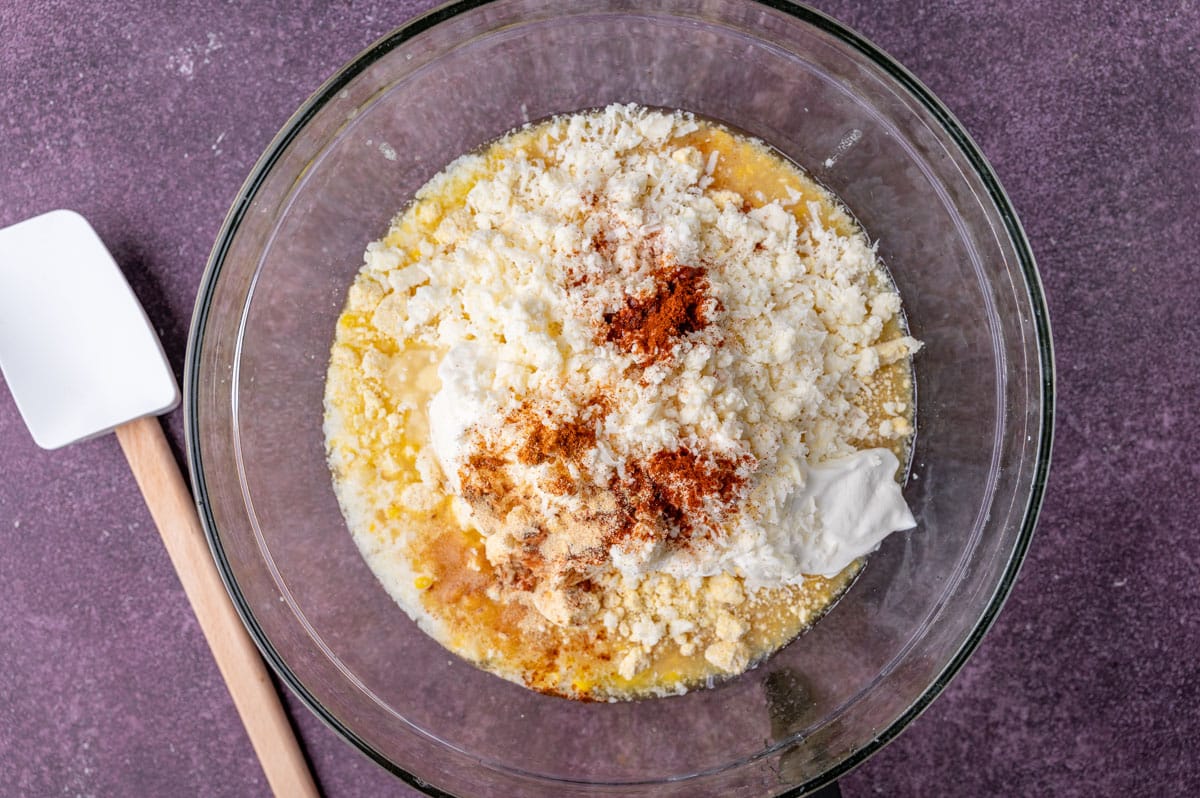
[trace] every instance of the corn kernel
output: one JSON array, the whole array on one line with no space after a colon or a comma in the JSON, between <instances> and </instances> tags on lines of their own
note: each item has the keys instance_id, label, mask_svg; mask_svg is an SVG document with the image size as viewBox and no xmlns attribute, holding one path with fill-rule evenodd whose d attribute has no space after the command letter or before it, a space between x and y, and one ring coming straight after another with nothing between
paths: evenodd
<instances>
[{"instance_id":1,"label":"corn kernel","mask_svg":"<svg viewBox=\"0 0 1200 798\"><path fill-rule=\"evenodd\" d=\"M424 590L428 589L433 585L434 579L426 575L415 578L414 583L415 587L420 590Z\"/></svg>"}]
</instances>

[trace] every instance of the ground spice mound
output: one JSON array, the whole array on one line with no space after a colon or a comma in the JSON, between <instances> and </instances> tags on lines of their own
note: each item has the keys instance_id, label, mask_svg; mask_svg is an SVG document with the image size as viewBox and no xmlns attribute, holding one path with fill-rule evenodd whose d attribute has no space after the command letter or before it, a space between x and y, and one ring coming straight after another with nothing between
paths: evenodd
<instances>
[{"instance_id":1,"label":"ground spice mound","mask_svg":"<svg viewBox=\"0 0 1200 798\"><path fill-rule=\"evenodd\" d=\"M575 462L596 445L596 423L604 416L605 406L601 400L595 399L582 408L574 417L554 423L533 403L527 401L506 417L505 423L519 427L524 438L516 453L517 461L524 465L538 465L551 461L564 461Z\"/></svg>"},{"instance_id":2,"label":"ground spice mound","mask_svg":"<svg viewBox=\"0 0 1200 798\"><path fill-rule=\"evenodd\" d=\"M721 516L735 508L742 496L747 476L753 469L753 458L749 456L736 457L698 452L684 448L658 451L646 458L627 462L624 476L614 475L610 488L616 494L623 513L611 542L672 538L675 546L684 546L696 535L719 532Z\"/></svg>"},{"instance_id":3,"label":"ground spice mound","mask_svg":"<svg viewBox=\"0 0 1200 798\"><path fill-rule=\"evenodd\" d=\"M485 503L494 506L503 500L511 499L514 486L507 473L507 463L504 458L490 451L481 450L471 454L460 473L463 499L473 503ZM498 506L494 511L499 512Z\"/></svg>"},{"instance_id":4,"label":"ground spice mound","mask_svg":"<svg viewBox=\"0 0 1200 798\"><path fill-rule=\"evenodd\" d=\"M720 307L709 293L709 282L704 268L681 265L659 268L655 275L656 290L648 296L631 298L626 306L615 312L604 314L603 341L614 344L624 351L644 356L643 366L668 357L677 340L708 327L711 313Z\"/></svg>"}]
</instances>

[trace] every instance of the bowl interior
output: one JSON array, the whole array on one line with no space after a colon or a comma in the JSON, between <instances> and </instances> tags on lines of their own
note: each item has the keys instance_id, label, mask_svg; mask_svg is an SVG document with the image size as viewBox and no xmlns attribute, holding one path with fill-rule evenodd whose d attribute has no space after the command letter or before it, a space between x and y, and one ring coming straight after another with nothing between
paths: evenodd
<instances>
[{"instance_id":1,"label":"bowl interior","mask_svg":"<svg viewBox=\"0 0 1200 798\"><path fill-rule=\"evenodd\" d=\"M968 653L1006 593L1031 531L1047 457L1049 348L1040 294L1022 235L985 163L941 108L882 55L817 14L748 2L556 3L503 0L442 9L379 43L327 84L281 134L248 182L219 240L202 289L189 358L190 456L209 531L233 593L268 656L314 708L369 754L393 769L464 795L505 787L531 794L590 794L612 784L624 795L658 784L672 794L774 793L814 785L853 764L915 715ZM535 694L463 663L420 632L384 592L359 556L338 510L323 453L322 392L334 324L366 247L421 185L453 158L527 121L612 102L681 108L728 123L772 144L843 198L877 244L903 296L912 333L927 344L916 363L919 431L906 495L920 526L889 538L846 597L813 630L753 671L718 687L676 698L621 704L581 704Z\"/></svg>"}]
</instances>

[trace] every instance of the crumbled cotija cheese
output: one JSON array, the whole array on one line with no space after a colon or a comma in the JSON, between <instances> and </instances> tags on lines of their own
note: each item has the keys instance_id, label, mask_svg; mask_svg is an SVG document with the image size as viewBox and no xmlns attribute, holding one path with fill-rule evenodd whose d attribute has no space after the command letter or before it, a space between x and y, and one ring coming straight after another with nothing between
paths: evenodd
<instances>
[{"instance_id":1,"label":"crumbled cotija cheese","mask_svg":"<svg viewBox=\"0 0 1200 798\"><path fill-rule=\"evenodd\" d=\"M813 506L794 507L811 470L860 452L861 440L901 438L912 432L904 401L895 401L873 429L861 397L881 368L911 355L919 344L906 336L882 337L900 311L899 298L882 273L872 248L842 211L784 187L788 205L713 187L721 156L687 142L704 129L691 115L615 105L600 112L563 117L517 134L489 153L463 156L430 182L384 240L371 245L346 309L383 339L425 358L412 361L371 347L357 358L335 347L328 392L333 397L362 375L371 386L423 381L433 394L427 408L383 401L373 387L356 388L359 413L406 431L420 475L397 494L405 512L430 515L448 496L456 519L482 534L496 600L521 602L556 627L597 626L626 642L616 671L627 680L651 666L655 649L668 640L682 652L695 651L720 671L737 672L762 653L743 642L751 626L741 607L762 592L805 583L792 522ZM364 484L351 484L373 445L346 433L345 403L327 398L330 456L351 527L368 525L378 502Z\"/></svg>"}]
</instances>

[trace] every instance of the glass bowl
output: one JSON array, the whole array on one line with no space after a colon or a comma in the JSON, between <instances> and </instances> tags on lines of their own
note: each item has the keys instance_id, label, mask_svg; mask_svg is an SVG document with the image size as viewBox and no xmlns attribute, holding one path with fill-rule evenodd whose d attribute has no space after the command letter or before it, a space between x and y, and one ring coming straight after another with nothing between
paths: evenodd
<instances>
[{"instance_id":1,"label":"glass bowl","mask_svg":"<svg viewBox=\"0 0 1200 798\"><path fill-rule=\"evenodd\" d=\"M464 795L775 795L813 790L863 761L920 713L975 649L1010 589L1034 528L1048 466L1052 412L1052 353L1047 316L1032 255L1008 200L978 149L944 107L906 71L865 40L811 9L747 0L471 1L442 6L377 42L323 85L278 134L245 183L217 239L198 298L186 366L188 453L197 499L215 557L249 630L278 674L320 717L368 756L423 790ZM903 296L912 333L927 344L917 361L918 435L905 493L920 526L887 539L850 591L816 627L756 669L726 683L680 697L618 704L577 703L531 692L468 665L423 634L388 597L361 559L339 513L323 452L321 394L334 325L365 248L422 184L453 158L527 121L616 102L687 109L769 141L841 197L875 241Z\"/></svg>"}]
</instances>

